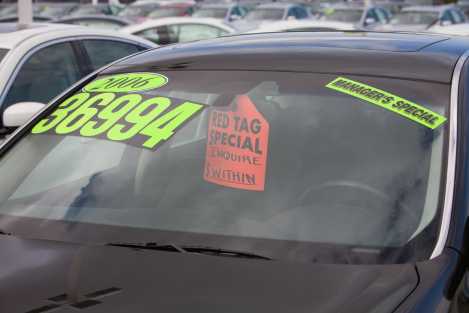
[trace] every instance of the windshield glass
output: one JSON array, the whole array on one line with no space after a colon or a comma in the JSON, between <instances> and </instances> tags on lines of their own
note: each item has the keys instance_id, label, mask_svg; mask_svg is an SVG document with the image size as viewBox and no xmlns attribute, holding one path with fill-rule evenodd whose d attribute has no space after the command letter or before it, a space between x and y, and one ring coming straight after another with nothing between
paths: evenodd
<instances>
[{"instance_id":1,"label":"windshield glass","mask_svg":"<svg viewBox=\"0 0 469 313\"><path fill-rule=\"evenodd\" d=\"M222 19L225 18L226 15L228 10L227 8L202 8L194 12L193 16L196 17L206 17Z\"/></svg>"},{"instance_id":2,"label":"windshield glass","mask_svg":"<svg viewBox=\"0 0 469 313\"><path fill-rule=\"evenodd\" d=\"M441 181L445 164L444 137L449 122L445 120L450 88L444 84L359 76L343 79L335 75L276 72L169 71L157 73L165 78L154 89L135 92L130 89L107 88L122 81L118 76L103 77L66 101L49 116L43 116L33 129L0 159L0 229L29 237L71 241L111 242L150 241L209 246L248 251L277 259L330 263L393 263L425 259L430 256L438 233ZM369 102L393 103L399 114ZM373 87L360 87L360 83Z\"/></svg>"},{"instance_id":3,"label":"windshield glass","mask_svg":"<svg viewBox=\"0 0 469 313\"><path fill-rule=\"evenodd\" d=\"M428 12L408 11L400 12L394 15L393 16L390 22L391 24L414 25L429 25L433 23L438 20L438 12Z\"/></svg>"},{"instance_id":4,"label":"windshield glass","mask_svg":"<svg viewBox=\"0 0 469 313\"><path fill-rule=\"evenodd\" d=\"M284 13L285 12L281 9L258 8L249 12L246 16L246 20L282 20Z\"/></svg>"},{"instance_id":5,"label":"windshield glass","mask_svg":"<svg viewBox=\"0 0 469 313\"><path fill-rule=\"evenodd\" d=\"M324 20L336 21L340 22L355 23L359 22L363 14L363 10L337 9L332 9L327 11L325 15L323 17Z\"/></svg>"}]
</instances>

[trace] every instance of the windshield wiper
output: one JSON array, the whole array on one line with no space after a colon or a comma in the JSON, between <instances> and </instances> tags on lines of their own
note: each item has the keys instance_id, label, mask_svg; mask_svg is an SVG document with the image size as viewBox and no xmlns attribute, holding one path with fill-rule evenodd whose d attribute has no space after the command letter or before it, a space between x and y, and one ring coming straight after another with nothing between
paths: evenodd
<instances>
[{"instance_id":1,"label":"windshield wiper","mask_svg":"<svg viewBox=\"0 0 469 313\"><path fill-rule=\"evenodd\" d=\"M7 235L8 236L13 234L10 233L5 231L0 229L0 235Z\"/></svg>"},{"instance_id":2,"label":"windshield wiper","mask_svg":"<svg viewBox=\"0 0 469 313\"><path fill-rule=\"evenodd\" d=\"M150 250L166 251L170 252L191 253L201 254L208 255L221 256L253 259L272 260L271 258L249 252L245 252L227 249L217 248L202 246L183 246L172 244L159 244L154 242L140 243L133 243L117 242L115 243L109 243L106 245L113 246L131 248L135 249Z\"/></svg>"}]
</instances>

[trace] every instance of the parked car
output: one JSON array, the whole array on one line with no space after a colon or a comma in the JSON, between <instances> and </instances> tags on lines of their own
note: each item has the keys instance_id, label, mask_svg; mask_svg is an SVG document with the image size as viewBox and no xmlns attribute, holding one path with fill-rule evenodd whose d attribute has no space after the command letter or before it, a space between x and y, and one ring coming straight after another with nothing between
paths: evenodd
<instances>
[{"instance_id":1,"label":"parked car","mask_svg":"<svg viewBox=\"0 0 469 313\"><path fill-rule=\"evenodd\" d=\"M442 27L431 27L427 32L442 34L449 35L465 36L469 36L469 23L465 23L461 24L455 24Z\"/></svg>"},{"instance_id":2,"label":"parked car","mask_svg":"<svg viewBox=\"0 0 469 313\"><path fill-rule=\"evenodd\" d=\"M454 5L447 5L433 6L427 5L429 6L411 6L403 8L400 12L394 15L389 24L385 25L380 28L381 30L423 31L428 30L431 28L435 28L444 27L450 25L464 23L466 20L462 11Z\"/></svg>"},{"instance_id":3,"label":"parked car","mask_svg":"<svg viewBox=\"0 0 469 313\"><path fill-rule=\"evenodd\" d=\"M191 16L194 11L194 4L187 2L176 2L174 3L167 3L163 4L159 7L154 10L149 14L147 16L148 19L155 19L167 17L174 17Z\"/></svg>"},{"instance_id":4,"label":"parked car","mask_svg":"<svg viewBox=\"0 0 469 313\"><path fill-rule=\"evenodd\" d=\"M324 9L324 13L320 20L320 27L326 27L335 28L335 25L340 25L345 28L364 29L370 29L378 27L380 25L388 24L391 13L383 7L374 5L365 6L360 4L356 5L352 4L347 5L341 4L335 4Z\"/></svg>"},{"instance_id":5,"label":"parked car","mask_svg":"<svg viewBox=\"0 0 469 313\"><path fill-rule=\"evenodd\" d=\"M161 6L158 2L135 2L128 5L123 10L118 13L118 16L135 23L139 23L145 21L148 17L148 15Z\"/></svg>"},{"instance_id":6,"label":"parked car","mask_svg":"<svg viewBox=\"0 0 469 313\"><path fill-rule=\"evenodd\" d=\"M60 19L53 21L55 23L69 24L76 25L92 27L100 29L111 30L117 30L123 27L130 25L130 23L126 20L115 16L97 15L91 15L89 16L73 16Z\"/></svg>"},{"instance_id":7,"label":"parked car","mask_svg":"<svg viewBox=\"0 0 469 313\"><path fill-rule=\"evenodd\" d=\"M73 11L79 7L79 3L67 2L37 2L33 4L33 10L34 14L45 18L52 19L56 19L64 17L68 15Z\"/></svg>"},{"instance_id":8,"label":"parked car","mask_svg":"<svg viewBox=\"0 0 469 313\"><path fill-rule=\"evenodd\" d=\"M456 2L459 9L464 13L466 20L469 18L469 1L467 0L460 0ZM1 10L0 13L1 15Z\"/></svg>"},{"instance_id":9,"label":"parked car","mask_svg":"<svg viewBox=\"0 0 469 313\"><path fill-rule=\"evenodd\" d=\"M96 4L81 4L73 10L71 11L70 16L79 16L100 15L116 15L121 10L120 6L114 5L107 3L100 3Z\"/></svg>"},{"instance_id":10,"label":"parked car","mask_svg":"<svg viewBox=\"0 0 469 313\"><path fill-rule=\"evenodd\" d=\"M441 36L355 32L346 34L287 33L237 36L159 48L122 60L88 77L66 91L16 133L0 148L0 250L3 256L0 271L1 312L42 312L53 309L65 312L149 312L228 311L232 312L395 313L466 313L468 308L468 258L469 157L468 40ZM3 119L13 124L25 119L22 108L17 105L3 114Z\"/></svg>"},{"instance_id":11,"label":"parked car","mask_svg":"<svg viewBox=\"0 0 469 313\"><path fill-rule=\"evenodd\" d=\"M220 4L212 4L200 5L195 11L193 15L194 17L203 18L214 18L223 20L227 22L231 22L239 20L244 18L248 12L248 9L245 7L236 3L222 3Z\"/></svg>"},{"instance_id":12,"label":"parked car","mask_svg":"<svg viewBox=\"0 0 469 313\"><path fill-rule=\"evenodd\" d=\"M335 23L312 20L289 20L285 21L280 21L269 23L263 23L260 27L253 30L248 31L247 33L259 33L282 32L314 32L337 31L345 31L356 30L356 26L346 23Z\"/></svg>"},{"instance_id":13,"label":"parked car","mask_svg":"<svg viewBox=\"0 0 469 313\"><path fill-rule=\"evenodd\" d=\"M308 19L312 18L309 8L303 5L281 2L277 2L275 3L271 3L261 4L249 11L243 20L233 22L234 27L242 31L248 31L260 27L263 23L268 22L268 23L277 21L288 20L295 20Z\"/></svg>"},{"instance_id":14,"label":"parked car","mask_svg":"<svg viewBox=\"0 0 469 313\"><path fill-rule=\"evenodd\" d=\"M77 26L54 24L33 24L18 28L18 24L2 24L0 30L0 113L13 104L23 102L28 106L32 102L46 103L51 100L62 91L86 75L110 62L129 55L155 46L154 44L138 37L112 32L106 32ZM0 123L0 134L5 132L4 124Z\"/></svg>"},{"instance_id":15,"label":"parked car","mask_svg":"<svg viewBox=\"0 0 469 313\"><path fill-rule=\"evenodd\" d=\"M133 25L120 29L122 33L130 34L142 37L159 45L164 45L183 42L187 42L197 40L214 38L229 34L236 33L235 29L219 20L208 18L178 17L180 18L163 18L155 20L149 20L141 24Z\"/></svg>"},{"instance_id":16,"label":"parked car","mask_svg":"<svg viewBox=\"0 0 469 313\"><path fill-rule=\"evenodd\" d=\"M280 2L278 3L272 3L262 4L256 7L252 10L246 15L246 20L251 22L268 21L293 20L291 19L306 19L311 18L309 11L305 6L299 4L285 3Z\"/></svg>"}]
</instances>

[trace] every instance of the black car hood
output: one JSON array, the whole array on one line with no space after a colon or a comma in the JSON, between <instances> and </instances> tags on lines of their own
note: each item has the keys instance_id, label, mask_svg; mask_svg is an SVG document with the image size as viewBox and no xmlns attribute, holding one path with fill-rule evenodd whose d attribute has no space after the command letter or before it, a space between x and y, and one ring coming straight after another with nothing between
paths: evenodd
<instances>
[{"instance_id":1,"label":"black car hood","mask_svg":"<svg viewBox=\"0 0 469 313\"><path fill-rule=\"evenodd\" d=\"M73 312L138 313L149 312L180 313L278 313L378 312L383 313L392 312L416 287L418 278L413 265L371 266L345 265L321 265L289 262L256 260L199 255L184 253L142 250L105 246L85 246L48 241L18 239L3 235L0 239L0 312L16 313Z\"/></svg>"}]
</instances>

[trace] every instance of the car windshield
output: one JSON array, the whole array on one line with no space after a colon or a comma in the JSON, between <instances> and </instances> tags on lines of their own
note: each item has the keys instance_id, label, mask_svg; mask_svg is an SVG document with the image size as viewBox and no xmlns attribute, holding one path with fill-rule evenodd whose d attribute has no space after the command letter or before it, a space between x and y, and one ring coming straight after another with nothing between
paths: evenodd
<instances>
[{"instance_id":1,"label":"car windshield","mask_svg":"<svg viewBox=\"0 0 469 313\"><path fill-rule=\"evenodd\" d=\"M17 235L55 240L98 243L141 241L209 246L246 251L278 259L325 263L399 263L425 259L430 256L438 236L446 154L447 113L449 88L446 84L375 77L304 73L240 71L181 71L158 72L164 82L150 90L134 92L117 76L103 77L69 98L50 114L41 116L33 128L0 158L0 229ZM394 103L395 112L370 102ZM135 88L145 85L144 81L135 83Z\"/></svg>"},{"instance_id":2,"label":"car windshield","mask_svg":"<svg viewBox=\"0 0 469 313\"><path fill-rule=\"evenodd\" d=\"M398 13L393 16L390 22L391 24L402 25L430 25L434 23L438 20L438 12L432 12L410 11L404 11Z\"/></svg>"},{"instance_id":3,"label":"car windshield","mask_svg":"<svg viewBox=\"0 0 469 313\"><path fill-rule=\"evenodd\" d=\"M282 20L284 14L284 10L282 9L268 8L258 8L249 12L246 16L246 20L256 21L261 20Z\"/></svg>"},{"instance_id":4,"label":"car windshield","mask_svg":"<svg viewBox=\"0 0 469 313\"><path fill-rule=\"evenodd\" d=\"M327 11L323 17L324 20L336 21L338 22L357 23L359 22L363 14L363 10L339 9L329 9L331 10L327 10Z\"/></svg>"},{"instance_id":5,"label":"car windshield","mask_svg":"<svg viewBox=\"0 0 469 313\"><path fill-rule=\"evenodd\" d=\"M202 8L194 12L193 16L196 17L205 17L221 19L225 18L226 15L228 10L227 8Z\"/></svg>"},{"instance_id":6,"label":"car windshield","mask_svg":"<svg viewBox=\"0 0 469 313\"><path fill-rule=\"evenodd\" d=\"M169 17L182 16L186 13L186 8L182 7L165 7L163 6L158 8L151 12L148 16L150 18L158 18Z\"/></svg>"}]
</instances>

